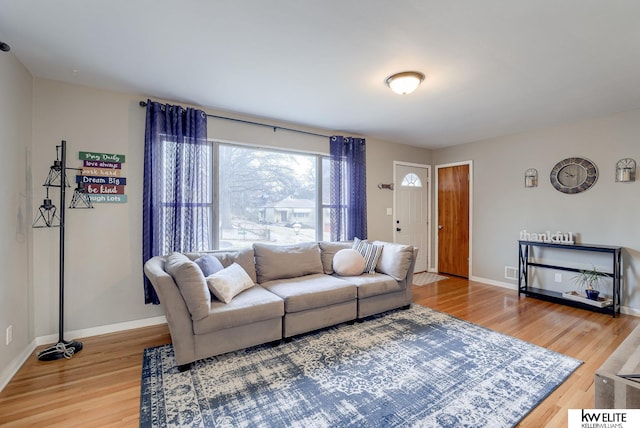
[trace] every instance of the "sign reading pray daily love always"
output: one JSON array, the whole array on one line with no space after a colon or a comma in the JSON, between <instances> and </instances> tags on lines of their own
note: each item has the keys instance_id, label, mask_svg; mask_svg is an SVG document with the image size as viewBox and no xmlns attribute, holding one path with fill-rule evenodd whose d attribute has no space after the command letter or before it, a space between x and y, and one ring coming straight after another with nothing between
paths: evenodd
<instances>
[{"instance_id":1,"label":"sign reading pray daily love always","mask_svg":"<svg viewBox=\"0 0 640 428\"><path fill-rule=\"evenodd\" d=\"M125 155L119 154L102 153L79 151L79 159L83 161L83 167L80 175L76 175L76 183L83 183L92 203L127 203L127 195L123 193L126 185L126 178L122 176L122 165L125 161Z\"/></svg>"}]
</instances>

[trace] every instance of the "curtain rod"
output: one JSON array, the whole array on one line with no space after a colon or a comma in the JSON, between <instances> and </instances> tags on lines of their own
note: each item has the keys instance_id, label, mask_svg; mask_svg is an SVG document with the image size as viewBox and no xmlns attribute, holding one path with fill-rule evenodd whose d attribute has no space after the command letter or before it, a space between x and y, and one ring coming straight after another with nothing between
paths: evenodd
<instances>
[{"instance_id":1,"label":"curtain rod","mask_svg":"<svg viewBox=\"0 0 640 428\"><path fill-rule=\"evenodd\" d=\"M239 119L216 115L206 114L207 117L232 121L247 124L265 127L272 128L274 132L281 130L298 133L308 135L325 138L331 138L331 136L300 130L284 127L257 122ZM148 102L144 101L140 101L139 103L140 107L146 107Z\"/></svg>"}]
</instances>

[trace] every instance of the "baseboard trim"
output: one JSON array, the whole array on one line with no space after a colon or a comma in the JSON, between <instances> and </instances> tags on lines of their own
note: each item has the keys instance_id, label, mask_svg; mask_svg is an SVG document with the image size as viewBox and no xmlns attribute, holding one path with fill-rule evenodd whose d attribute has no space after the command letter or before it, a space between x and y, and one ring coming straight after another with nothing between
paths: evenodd
<instances>
[{"instance_id":1,"label":"baseboard trim","mask_svg":"<svg viewBox=\"0 0 640 428\"><path fill-rule=\"evenodd\" d=\"M36 348L35 340L24 348L22 352L15 357L0 373L0 392L5 388L10 381L15 375L25 362L31 355Z\"/></svg>"},{"instance_id":2,"label":"baseboard trim","mask_svg":"<svg viewBox=\"0 0 640 428\"><path fill-rule=\"evenodd\" d=\"M470 280L480 282L485 284L497 286L509 289L516 291L519 290L517 284L512 284L504 282L492 280L484 278L476 277L470 277ZM640 309L637 309L624 306L621 306L620 311L623 314L629 315L637 317L640 317Z\"/></svg>"},{"instance_id":3,"label":"baseboard trim","mask_svg":"<svg viewBox=\"0 0 640 428\"><path fill-rule=\"evenodd\" d=\"M492 280L490 279L479 277L474 276L470 276L470 280L483 283L513 290L518 290L518 288L517 284L513 284L505 282Z\"/></svg>"},{"instance_id":4,"label":"baseboard trim","mask_svg":"<svg viewBox=\"0 0 640 428\"><path fill-rule=\"evenodd\" d=\"M69 340L112 333L139 328L157 325L166 324L166 316L156 317L101 326L97 327L65 332L64 340ZM55 343L58 339L58 334L43 336L38 337L24 348L22 352L13 359L0 373L0 393L15 375L23 364L33 353L38 346Z\"/></svg>"},{"instance_id":5,"label":"baseboard trim","mask_svg":"<svg viewBox=\"0 0 640 428\"><path fill-rule=\"evenodd\" d=\"M91 328L65 332L64 337L65 340L71 340L80 338L112 333L156 325L165 324L166 320L165 316L159 316L157 317L144 319L95 327ZM54 335L41 336L35 339L36 346L44 345L58 341L58 334L52 334Z\"/></svg>"}]
</instances>

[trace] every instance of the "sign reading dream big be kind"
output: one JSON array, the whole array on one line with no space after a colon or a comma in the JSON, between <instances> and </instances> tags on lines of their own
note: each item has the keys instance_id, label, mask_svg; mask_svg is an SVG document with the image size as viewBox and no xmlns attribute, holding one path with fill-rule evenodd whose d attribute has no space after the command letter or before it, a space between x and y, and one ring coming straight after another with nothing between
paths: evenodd
<instances>
[{"instance_id":1,"label":"sign reading dream big be kind","mask_svg":"<svg viewBox=\"0 0 640 428\"><path fill-rule=\"evenodd\" d=\"M568 232L564 233L559 231L553 234L549 231L541 233L531 233L523 229L520 233L520 240L525 241L540 242L560 244L574 244L573 232Z\"/></svg>"},{"instance_id":2,"label":"sign reading dream big be kind","mask_svg":"<svg viewBox=\"0 0 640 428\"><path fill-rule=\"evenodd\" d=\"M81 171L81 175L76 175L76 183L83 183L86 190L92 203L127 203L127 197L125 193L126 178L122 176L122 165L125 161L125 156L120 154L98 153L81 151L78 158L83 161L83 166Z\"/></svg>"}]
</instances>

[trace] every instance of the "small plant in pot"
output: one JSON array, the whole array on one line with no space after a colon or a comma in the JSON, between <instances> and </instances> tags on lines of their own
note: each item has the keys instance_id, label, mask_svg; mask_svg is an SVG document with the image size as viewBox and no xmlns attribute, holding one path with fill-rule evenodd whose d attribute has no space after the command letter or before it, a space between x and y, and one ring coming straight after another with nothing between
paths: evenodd
<instances>
[{"instance_id":1,"label":"small plant in pot","mask_svg":"<svg viewBox=\"0 0 640 428\"><path fill-rule=\"evenodd\" d=\"M586 295L588 299L597 301L599 297L599 287L600 283L610 276L604 272L599 272L594 265L591 270L580 270L573 278L574 282L580 286L584 288Z\"/></svg>"}]
</instances>

